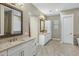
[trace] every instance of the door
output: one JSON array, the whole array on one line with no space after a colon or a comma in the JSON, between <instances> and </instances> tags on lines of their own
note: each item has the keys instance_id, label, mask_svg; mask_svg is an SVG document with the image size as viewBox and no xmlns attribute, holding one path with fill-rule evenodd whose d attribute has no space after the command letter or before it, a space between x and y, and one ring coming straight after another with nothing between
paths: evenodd
<instances>
[{"instance_id":1,"label":"door","mask_svg":"<svg viewBox=\"0 0 79 59\"><path fill-rule=\"evenodd\" d=\"M74 44L73 43L73 14L69 15L62 15L62 39L64 43Z\"/></svg>"},{"instance_id":2,"label":"door","mask_svg":"<svg viewBox=\"0 0 79 59\"><path fill-rule=\"evenodd\" d=\"M39 29L39 21L38 17L34 16L31 16L30 19L30 36L35 38L38 39Z\"/></svg>"}]
</instances>

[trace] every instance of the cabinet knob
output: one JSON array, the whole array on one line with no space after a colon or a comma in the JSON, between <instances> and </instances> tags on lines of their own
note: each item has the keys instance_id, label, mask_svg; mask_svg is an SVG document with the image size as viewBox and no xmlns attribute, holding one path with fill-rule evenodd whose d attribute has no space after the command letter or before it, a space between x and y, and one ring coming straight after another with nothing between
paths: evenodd
<instances>
[{"instance_id":1,"label":"cabinet knob","mask_svg":"<svg viewBox=\"0 0 79 59\"><path fill-rule=\"evenodd\" d=\"M36 42L35 45L36 47Z\"/></svg>"},{"instance_id":2,"label":"cabinet knob","mask_svg":"<svg viewBox=\"0 0 79 59\"><path fill-rule=\"evenodd\" d=\"M24 51L21 51L21 56L24 56Z\"/></svg>"}]
</instances>

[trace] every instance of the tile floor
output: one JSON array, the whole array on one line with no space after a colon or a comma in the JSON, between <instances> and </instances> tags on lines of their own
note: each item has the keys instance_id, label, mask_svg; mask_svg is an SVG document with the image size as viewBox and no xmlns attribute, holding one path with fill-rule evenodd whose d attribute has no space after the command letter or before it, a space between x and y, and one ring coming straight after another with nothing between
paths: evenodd
<instances>
[{"instance_id":1,"label":"tile floor","mask_svg":"<svg viewBox=\"0 0 79 59\"><path fill-rule=\"evenodd\" d=\"M60 43L60 41L56 40L51 40L47 45L43 46L39 46L39 50L38 51L37 56L79 56L79 47L77 46L72 45L68 44Z\"/></svg>"}]
</instances>

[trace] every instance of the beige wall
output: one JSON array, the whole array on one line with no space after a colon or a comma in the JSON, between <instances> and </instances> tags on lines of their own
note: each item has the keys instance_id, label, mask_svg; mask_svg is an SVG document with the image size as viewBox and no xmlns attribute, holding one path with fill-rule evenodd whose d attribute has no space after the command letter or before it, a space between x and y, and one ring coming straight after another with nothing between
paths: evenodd
<instances>
[{"instance_id":1,"label":"beige wall","mask_svg":"<svg viewBox=\"0 0 79 59\"><path fill-rule=\"evenodd\" d=\"M37 16L38 18L40 14L43 14L41 12L30 3L25 3L23 7L18 6L14 6L14 7L18 7L17 8L22 10L23 12L23 35L19 36L15 36L16 38L20 38L28 35L25 34L28 33L29 33L29 17L30 17L28 13L30 12L32 15L33 16ZM6 38L6 39L10 39L15 37L11 37L10 38ZM1 39L1 38L0 37L0 39ZM3 37L3 39L4 39L4 38Z\"/></svg>"},{"instance_id":2,"label":"beige wall","mask_svg":"<svg viewBox=\"0 0 79 59\"><path fill-rule=\"evenodd\" d=\"M76 9L64 10L66 11L61 11L61 14L65 15L68 14L74 14L74 33L75 35L79 35L79 8L74 8ZM61 25L60 20L60 15L56 15L54 16L49 16L46 18L53 21L58 20L59 21L59 25L57 26L59 26L57 30L52 30L53 35L51 36L53 37L60 38L61 36L61 27L60 23ZM52 29L54 27L53 25Z\"/></svg>"},{"instance_id":3,"label":"beige wall","mask_svg":"<svg viewBox=\"0 0 79 59\"><path fill-rule=\"evenodd\" d=\"M63 10L61 14L74 14L74 34L79 34L79 8L75 8L77 9L73 9L64 11Z\"/></svg>"},{"instance_id":4,"label":"beige wall","mask_svg":"<svg viewBox=\"0 0 79 59\"><path fill-rule=\"evenodd\" d=\"M60 38L60 15L56 15L52 16L48 16L47 18L48 20L52 20L52 38ZM58 28L55 28L55 26L58 26ZM54 23L57 22L57 24Z\"/></svg>"},{"instance_id":5,"label":"beige wall","mask_svg":"<svg viewBox=\"0 0 79 59\"><path fill-rule=\"evenodd\" d=\"M24 23L24 33L30 31L26 28L28 28L28 24L29 18L31 16L28 15L30 11L32 17L33 16L39 17L40 14L42 14L40 11L31 4L27 4L29 3L25 4L24 13L24 17L22 17L26 20L23 21L27 23Z\"/></svg>"}]
</instances>

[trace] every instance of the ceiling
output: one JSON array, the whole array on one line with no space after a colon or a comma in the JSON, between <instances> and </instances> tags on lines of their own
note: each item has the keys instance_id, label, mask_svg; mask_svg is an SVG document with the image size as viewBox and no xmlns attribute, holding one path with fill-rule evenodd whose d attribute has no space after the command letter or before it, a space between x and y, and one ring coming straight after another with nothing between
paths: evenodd
<instances>
[{"instance_id":1,"label":"ceiling","mask_svg":"<svg viewBox=\"0 0 79 59\"><path fill-rule=\"evenodd\" d=\"M43 13L48 16L56 15L60 13L60 11L69 9L78 8L79 8L79 3L33 3L33 5L37 8Z\"/></svg>"}]
</instances>

